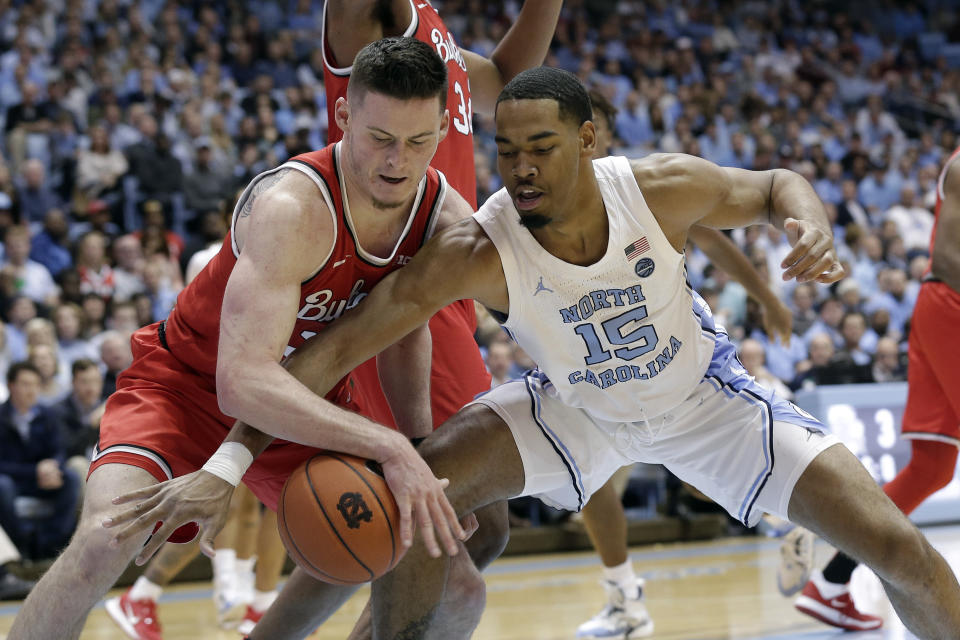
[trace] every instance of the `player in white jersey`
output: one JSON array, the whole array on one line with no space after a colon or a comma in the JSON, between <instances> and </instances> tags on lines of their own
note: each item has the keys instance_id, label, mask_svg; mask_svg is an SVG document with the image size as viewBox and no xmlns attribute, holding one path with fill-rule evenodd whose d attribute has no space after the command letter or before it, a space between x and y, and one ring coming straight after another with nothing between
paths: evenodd
<instances>
[{"instance_id":1,"label":"player in white jersey","mask_svg":"<svg viewBox=\"0 0 960 640\"><path fill-rule=\"evenodd\" d=\"M496 111L498 167L505 186L473 217L436 236L408 265L385 278L364 302L300 349L295 357L318 363L305 383L321 393L352 367L422 324L439 308L460 298L474 298L503 316L505 327L540 366L518 381L502 385L463 409L424 441L420 449L436 475L450 479L447 496L460 514L511 496L532 495L568 509L578 509L615 469L635 461L663 463L747 524L754 524L765 510L792 519L866 562L879 575L904 622L922 638L956 638L960 624L960 589L948 565L881 491L853 455L809 416L755 384L744 371L722 328L714 325L708 306L685 285L682 250L690 226L733 227L768 221L786 231L793 247L784 261L784 278L831 283L842 277L824 208L805 179L787 170L756 172L721 167L688 155L656 155L633 163L619 157L591 162L596 140L587 92L571 73L543 67L518 74L501 92ZM448 559L433 559L418 542L394 570L373 584L374 638L465 637L462 628L438 628L434 614L443 594ZM253 451L259 451L265 436L241 424L231 434Z\"/></svg>"}]
</instances>

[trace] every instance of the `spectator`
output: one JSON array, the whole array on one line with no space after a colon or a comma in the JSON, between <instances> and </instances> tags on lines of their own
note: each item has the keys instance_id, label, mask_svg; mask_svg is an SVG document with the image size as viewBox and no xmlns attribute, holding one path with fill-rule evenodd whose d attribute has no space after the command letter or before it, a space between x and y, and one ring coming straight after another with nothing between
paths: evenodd
<instances>
[{"instance_id":1,"label":"spectator","mask_svg":"<svg viewBox=\"0 0 960 640\"><path fill-rule=\"evenodd\" d=\"M73 262L68 243L69 222L67 217L61 209L50 209L44 216L42 230L33 237L31 242L30 259L44 266L53 277L57 278L63 270L72 266Z\"/></svg>"},{"instance_id":2,"label":"spectator","mask_svg":"<svg viewBox=\"0 0 960 640\"><path fill-rule=\"evenodd\" d=\"M68 393L68 387L61 381L61 368L58 355L55 346L45 343L29 345L28 350L28 360L36 369L41 377L37 402L44 407L48 407L60 401Z\"/></svg>"},{"instance_id":3,"label":"spectator","mask_svg":"<svg viewBox=\"0 0 960 640\"><path fill-rule=\"evenodd\" d=\"M105 330L106 302L103 297L95 293L87 293L82 296L81 305L84 315L82 324L85 328L82 335L84 339L91 340L99 342L100 336Z\"/></svg>"},{"instance_id":4,"label":"spectator","mask_svg":"<svg viewBox=\"0 0 960 640\"><path fill-rule=\"evenodd\" d=\"M510 379L513 365L512 350L511 344L504 340L496 340L489 345L487 350L486 361L487 367L492 377L491 388L498 386Z\"/></svg>"},{"instance_id":5,"label":"spectator","mask_svg":"<svg viewBox=\"0 0 960 640\"><path fill-rule=\"evenodd\" d=\"M808 330L804 336L804 340L807 344L809 349L810 342L813 337L819 334L827 334L831 339L835 347L839 347L842 343L842 339L839 328L843 317L844 311L843 306L839 299L834 297L830 297L821 302L819 310L818 318Z\"/></svg>"},{"instance_id":6,"label":"spectator","mask_svg":"<svg viewBox=\"0 0 960 640\"><path fill-rule=\"evenodd\" d=\"M906 364L904 355L900 350L896 340L885 336L878 339L871 370L873 381L880 383L906 381Z\"/></svg>"},{"instance_id":7,"label":"spectator","mask_svg":"<svg viewBox=\"0 0 960 640\"><path fill-rule=\"evenodd\" d=\"M140 120L143 139L127 149L127 156L130 167L130 174L137 179L139 200L157 200L166 205L170 205L174 194L182 191L183 177L181 163L170 153L170 141L166 134L157 132L156 120L151 115L145 115Z\"/></svg>"},{"instance_id":8,"label":"spectator","mask_svg":"<svg viewBox=\"0 0 960 640\"><path fill-rule=\"evenodd\" d=\"M41 90L39 86L31 81L27 81L22 84L21 101L7 109L5 130L6 134L6 140L12 164L16 168L23 166L25 160L30 156L30 152L42 147L46 141L43 136L51 130L53 121L46 107L40 100Z\"/></svg>"},{"instance_id":9,"label":"spectator","mask_svg":"<svg viewBox=\"0 0 960 640\"><path fill-rule=\"evenodd\" d=\"M112 146L107 130L102 124L92 126L89 132L90 142L89 149L79 151L77 162L77 187L83 203L93 200L103 200L113 209L120 204L122 194L120 178L127 173L129 166L128 162L122 151Z\"/></svg>"},{"instance_id":10,"label":"spectator","mask_svg":"<svg viewBox=\"0 0 960 640\"><path fill-rule=\"evenodd\" d=\"M110 331L105 333L100 342L100 359L104 368L103 400L107 399L116 389L117 376L131 364L133 358L128 338L115 331Z\"/></svg>"},{"instance_id":11,"label":"spectator","mask_svg":"<svg viewBox=\"0 0 960 640\"><path fill-rule=\"evenodd\" d=\"M142 293L145 289L143 278L144 257L142 248L139 238L132 234L127 234L116 239L113 243L112 247L115 265L113 269L114 283L113 300L124 301L128 300L138 293Z\"/></svg>"},{"instance_id":12,"label":"spectator","mask_svg":"<svg viewBox=\"0 0 960 640\"><path fill-rule=\"evenodd\" d=\"M43 162L37 159L31 159L24 162L21 185L18 189L17 196L20 207L21 220L25 223L40 223L49 209L59 208L62 204L60 199L50 185Z\"/></svg>"},{"instance_id":13,"label":"spectator","mask_svg":"<svg viewBox=\"0 0 960 640\"><path fill-rule=\"evenodd\" d=\"M228 230L229 216L224 215L217 211L209 211L201 217L201 235L203 243L203 248L193 252L185 271L185 284L189 284L211 259L220 251Z\"/></svg>"},{"instance_id":14,"label":"spectator","mask_svg":"<svg viewBox=\"0 0 960 640\"><path fill-rule=\"evenodd\" d=\"M884 219L894 223L907 251L916 250L925 251L929 250L931 236L934 224L934 217L932 213L923 207L917 205L915 189L912 184L905 184L901 189L899 203L889 208L884 215Z\"/></svg>"},{"instance_id":15,"label":"spectator","mask_svg":"<svg viewBox=\"0 0 960 640\"><path fill-rule=\"evenodd\" d=\"M53 321L57 338L57 346L63 362L66 366L72 366L73 362L79 359L87 358L92 359L97 357L96 350L90 342L82 338L84 331L85 318L82 308L77 304L70 302L64 302L57 306L53 313Z\"/></svg>"},{"instance_id":16,"label":"spectator","mask_svg":"<svg viewBox=\"0 0 960 640\"><path fill-rule=\"evenodd\" d=\"M748 337L740 344L739 358L747 372L756 379L757 383L785 398L790 399L793 395L789 388L776 376L764 366L765 358L764 346L759 342Z\"/></svg>"},{"instance_id":17,"label":"spectator","mask_svg":"<svg viewBox=\"0 0 960 640\"><path fill-rule=\"evenodd\" d=\"M815 301L815 289L811 283L801 283L796 286L793 291L791 296L793 316L793 332L800 336L804 335L814 323L817 319L817 315L813 308Z\"/></svg>"},{"instance_id":18,"label":"spectator","mask_svg":"<svg viewBox=\"0 0 960 640\"><path fill-rule=\"evenodd\" d=\"M865 311L869 314L882 307L890 313L890 326L896 331L902 333L905 325L909 319L918 293L919 283L908 281L906 273L900 269L888 268L881 271L878 278L879 290L866 302Z\"/></svg>"},{"instance_id":19,"label":"spectator","mask_svg":"<svg viewBox=\"0 0 960 640\"><path fill-rule=\"evenodd\" d=\"M6 376L11 398L0 407L0 513L4 513L3 526L21 550L25 549L28 543L23 525L14 515L14 501L17 496L29 496L51 501L54 507L52 515L45 519L34 531L37 557L53 557L67 541L75 526L80 481L74 472L64 467L65 452L58 427L49 411L38 405L37 400L41 383L41 375L31 363L19 362L11 366Z\"/></svg>"},{"instance_id":20,"label":"spectator","mask_svg":"<svg viewBox=\"0 0 960 640\"><path fill-rule=\"evenodd\" d=\"M859 366L869 365L872 360L872 354L876 348L877 336L867 326L866 319L860 311L851 311L844 314L840 329L843 342L838 353L838 357L848 358Z\"/></svg>"},{"instance_id":21,"label":"spectator","mask_svg":"<svg viewBox=\"0 0 960 640\"><path fill-rule=\"evenodd\" d=\"M115 288L115 281L113 270L108 263L106 257L106 239L99 231L90 231L80 238L77 247L77 270L80 276L80 289L83 294L94 293L106 299L113 295Z\"/></svg>"},{"instance_id":22,"label":"spectator","mask_svg":"<svg viewBox=\"0 0 960 640\"><path fill-rule=\"evenodd\" d=\"M93 360L82 358L75 361L71 366L72 381L70 394L52 407L52 412L61 431L61 439L64 444L67 468L73 469L79 478L86 478L92 452L98 440L100 420L103 414L104 404L102 399L103 377L99 368Z\"/></svg>"},{"instance_id":23,"label":"spectator","mask_svg":"<svg viewBox=\"0 0 960 640\"><path fill-rule=\"evenodd\" d=\"M6 261L3 265L2 269L6 276L12 280L14 295L23 294L38 303L50 305L56 302L58 294L58 289L46 267L39 263L29 259L31 247L30 232L26 226L15 226L8 229L4 240L5 244Z\"/></svg>"},{"instance_id":24,"label":"spectator","mask_svg":"<svg viewBox=\"0 0 960 640\"><path fill-rule=\"evenodd\" d=\"M184 187L185 199L187 208L195 212L218 211L222 205L223 199L229 191L227 177L219 167L213 165L211 142L209 138L203 136L194 143L196 158L192 172L184 180Z\"/></svg>"}]
</instances>

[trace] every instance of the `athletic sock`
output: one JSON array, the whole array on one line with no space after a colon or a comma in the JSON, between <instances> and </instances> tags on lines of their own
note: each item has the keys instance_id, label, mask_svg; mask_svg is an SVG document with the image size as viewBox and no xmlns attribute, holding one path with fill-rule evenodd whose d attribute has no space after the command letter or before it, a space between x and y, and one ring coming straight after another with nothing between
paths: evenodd
<instances>
[{"instance_id":1,"label":"athletic sock","mask_svg":"<svg viewBox=\"0 0 960 640\"><path fill-rule=\"evenodd\" d=\"M157 601L163 591L163 587L152 582L144 576L140 576L135 582L128 593L131 600L148 600Z\"/></svg>"},{"instance_id":2,"label":"athletic sock","mask_svg":"<svg viewBox=\"0 0 960 640\"><path fill-rule=\"evenodd\" d=\"M243 559L237 558L235 562L235 570L238 575L243 574L253 574L254 566L256 560L256 556L252 556L249 558Z\"/></svg>"},{"instance_id":3,"label":"athletic sock","mask_svg":"<svg viewBox=\"0 0 960 640\"><path fill-rule=\"evenodd\" d=\"M216 554L212 560L214 575L217 576L233 574L236 570L236 553L234 549L226 548L216 549Z\"/></svg>"},{"instance_id":4,"label":"athletic sock","mask_svg":"<svg viewBox=\"0 0 960 640\"><path fill-rule=\"evenodd\" d=\"M627 599L635 599L639 596L639 592L637 584L637 578L633 570L632 561L629 559L622 564L612 567L603 567L603 578L607 581L611 582L618 586L624 594Z\"/></svg>"},{"instance_id":5,"label":"athletic sock","mask_svg":"<svg viewBox=\"0 0 960 640\"><path fill-rule=\"evenodd\" d=\"M850 580L853 572L859 564L857 561L843 553L838 551L823 570L824 579L828 582L835 584L846 585Z\"/></svg>"},{"instance_id":6,"label":"athletic sock","mask_svg":"<svg viewBox=\"0 0 960 640\"><path fill-rule=\"evenodd\" d=\"M277 597L279 592L275 589L274 590L266 591L254 590L254 596L250 606L257 612L262 613L266 611Z\"/></svg>"}]
</instances>

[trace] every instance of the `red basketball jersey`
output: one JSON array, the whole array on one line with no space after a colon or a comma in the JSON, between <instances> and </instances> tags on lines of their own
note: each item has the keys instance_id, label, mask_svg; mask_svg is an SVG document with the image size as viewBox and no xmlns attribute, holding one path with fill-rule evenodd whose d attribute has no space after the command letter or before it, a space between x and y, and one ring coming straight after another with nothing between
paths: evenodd
<instances>
[{"instance_id":1,"label":"red basketball jersey","mask_svg":"<svg viewBox=\"0 0 960 640\"><path fill-rule=\"evenodd\" d=\"M328 256L317 256L318 271L301 284L299 311L285 353L287 355L361 301L382 278L403 265L416 253L432 232L444 198L447 183L437 171L430 169L422 180L402 235L388 257L377 257L364 250L358 243L348 207L345 203L339 163L339 143L320 150L296 156L277 168L254 179L239 198L234 214L234 224L254 185L263 176L283 168L299 169L316 183L334 220L336 237ZM165 335L170 350L178 360L209 378L214 389L221 309L226 284L239 254L231 231L219 252L201 272L178 296L177 303L166 322Z\"/></svg>"},{"instance_id":2,"label":"red basketball jersey","mask_svg":"<svg viewBox=\"0 0 960 640\"><path fill-rule=\"evenodd\" d=\"M924 275L929 275L931 271L933 253L942 202L944 197L943 186L947 171L950 166L960 155L960 148L958 146L944 164L938 179L937 186L937 195L935 209L935 223L931 234L930 247L929 251L931 259Z\"/></svg>"},{"instance_id":3,"label":"red basketball jersey","mask_svg":"<svg viewBox=\"0 0 960 640\"><path fill-rule=\"evenodd\" d=\"M450 122L448 134L440 144L431 164L442 171L451 185L476 209L476 180L473 161L472 110L469 81L465 62L453 37L434 8L425 0L411 1L412 21L402 35L416 38L434 47L448 67L448 83L447 108L450 114ZM336 124L334 113L337 98L345 97L352 66L342 66L346 61L336 61L326 39L327 25L326 3L324 7L321 47L324 61L324 82L327 99L328 123L328 142L338 142L344 134Z\"/></svg>"}]
</instances>

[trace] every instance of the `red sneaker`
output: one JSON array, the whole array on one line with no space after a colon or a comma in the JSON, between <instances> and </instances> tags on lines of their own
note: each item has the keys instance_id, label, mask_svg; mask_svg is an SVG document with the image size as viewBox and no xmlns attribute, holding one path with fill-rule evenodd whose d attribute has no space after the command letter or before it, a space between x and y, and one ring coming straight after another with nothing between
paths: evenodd
<instances>
[{"instance_id":1,"label":"red sneaker","mask_svg":"<svg viewBox=\"0 0 960 640\"><path fill-rule=\"evenodd\" d=\"M121 596L107 599L105 603L106 611L128 636L134 640L162 640L161 626L157 617L156 602L148 599L138 600L130 600L129 590Z\"/></svg>"},{"instance_id":2,"label":"red sneaker","mask_svg":"<svg viewBox=\"0 0 960 640\"><path fill-rule=\"evenodd\" d=\"M252 606L248 605L243 619L237 627L237 631L245 636L245 637L251 633L256 625L262 619L264 612L255 610Z\"/></svg>"},{"instance_id":3,"label":"red sneaker","mask_svg":"<svg viewBox=\"0 0 960 640\"><path fill-rule=\"evenodd\" d=\"M841 594L831 598L827 598L822 595L818 584L827 585L821 572L817 571L805 585L800 595L795 601L794 605L797 610L810 616L824 623L850 631L857 631L879 629L883 623L882 618L858 611L846 586Z\"/></svg>"}]
</instances>

